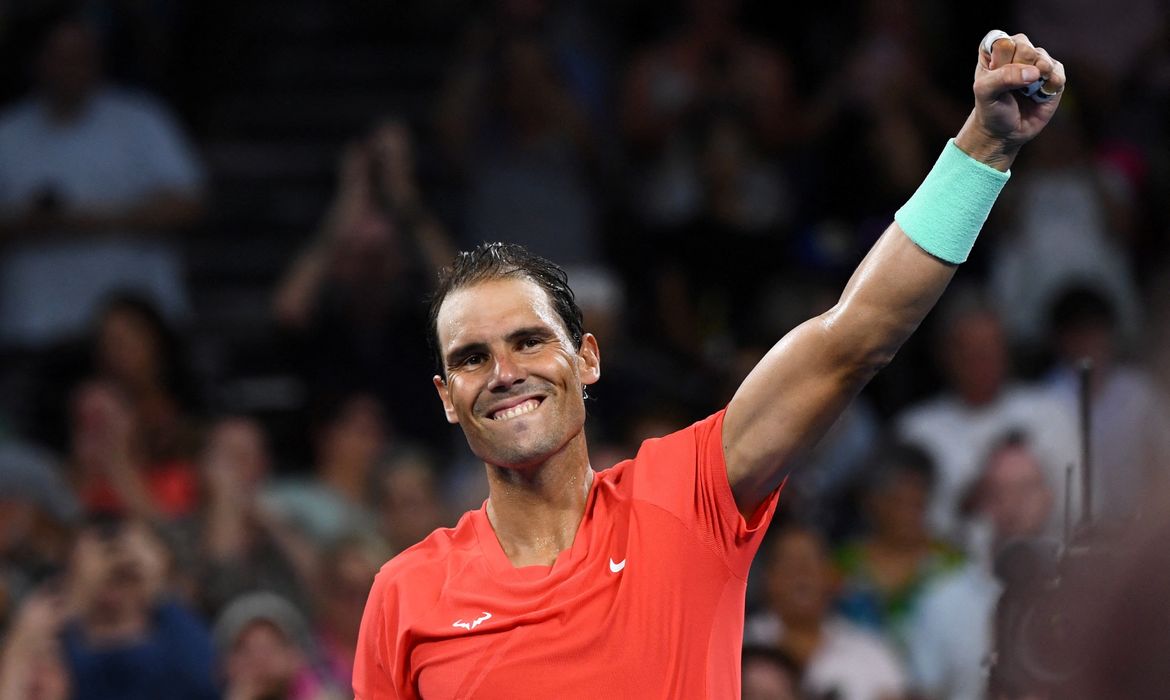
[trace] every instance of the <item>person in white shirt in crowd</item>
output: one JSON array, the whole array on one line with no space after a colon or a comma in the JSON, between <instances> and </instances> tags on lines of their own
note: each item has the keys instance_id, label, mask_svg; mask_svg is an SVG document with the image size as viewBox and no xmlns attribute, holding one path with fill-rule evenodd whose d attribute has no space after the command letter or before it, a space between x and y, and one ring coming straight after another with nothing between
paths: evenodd
<instances>
[{"instance_id":1,"label":"person in white shirt in crowd","mask_svg":"<svg viewBox=\"0 0 1170 700\"><path fill-rule=\"evenodd\" d=\"M49 27L37 57L34 92L0 114L0 346L38 348L75 338L86 330L104 298L116 290L130 290L147 295L171 319L184 314L187 308L179 251L166 237L195 222L202 213L203 173L176 120L154 99L111 87L103 79L101 38L83 17L70 16Z\"/></svg>"},{"instance_id":2,"label":"person in white shirt in crowd","mask_svg":"<svg viewBox=\"0 0 1170 700\"><path fill-rule=\"evenodd\" d=\"M1146 496L1167 478L1166 455L1170 455L1170 403L1151 373L1124 358L1120 343L1117 311L1107 295L1091 285L1077 285L1060 294L1052 310L1052 334L1058 363L1048 377L1048 384L1055 396L1065 405L1076 409L1080 395L1079 364L1083 357L1091 361L1090 405L1093 517L1115 523L1136 517Z\"/></svg>"},{"instance_id":3,"label":"person in white shirt in crowd","mask_svg":"<svg viewBox=\"0 0 1170 700\"><path fill-rule=\"evenodd\" d=\"M929 584L907 626L908 660L914 689L924 700L985 700L995 609L1003 588L993 574L993 555L1006 544L1043 534L1056 500L1045 468L1020 433L1009 433L989 452L982 473L963 501L970 516L969 527L975 556L961 569Z\"/></svg>"},{"instance_id":4,"label":"person in white shirt in crowd","mask_svg":"<svg viewBox=\"0 0 1170 700\"><path fill-rule=\"evenodd\" d=\"M948 388L936 397L907 409L894 420L898 439L921 446L930 454L937 467L937 479L928 512L928 524L937 536L960 542L958 505L963 494L979 474L980 461L1004 434L1014 429L1023 433L1047 467L1049 482L1062 487L1067 466L1079 463L1075 413L1041 387L1012 380L1008 343L1000 317L974 289L963 289L950 296L950 302L943 312L935 342L936 355ZM1062 512L1056 512L1049 525L1058 531Z\"/></svg>"},{"instance_id":5,"label":"person in white shirt in crowd","mask_svg":"<svg viewBox=\"0 0 1170 700\"><path fill-rule=\"evenodd\" d=\"M766 608L748 616L745 625L745 645L761 645L777 648L795 661L802 671L804 692L814 697L832 697L838 700L894 700L905 696L908 681L893 649L885 640L831 613L835 589L834 573L826 544L818 532L802 527L788 524L769 536L770 542L765 544Z\"/></svg>"}]
</instances>

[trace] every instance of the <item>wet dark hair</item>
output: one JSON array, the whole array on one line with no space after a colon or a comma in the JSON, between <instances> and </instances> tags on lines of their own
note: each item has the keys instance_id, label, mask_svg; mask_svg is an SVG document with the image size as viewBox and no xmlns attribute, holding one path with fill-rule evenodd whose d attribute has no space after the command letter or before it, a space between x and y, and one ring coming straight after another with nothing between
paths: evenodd
<instances>
[{"instance_id":1,"label":"wet dark hair","mask_svg":"<svg viewBox=\"0 0 1170 700\"><path fill-rule=\"evenodd\" d=\"M565 272L562 268L516 244L495 242L481 244L472 250L459 252L451 266L440 271L438 287L430 299L428 318L428 341L433 354L438 374L445 378L446 374L438 335L437 318L442 305L448 295L454 291L490 280L513 278L529 279L544 290L561 320L575 349L579 349L583 335L583 318Z\"/></svg>"}]
</instances>

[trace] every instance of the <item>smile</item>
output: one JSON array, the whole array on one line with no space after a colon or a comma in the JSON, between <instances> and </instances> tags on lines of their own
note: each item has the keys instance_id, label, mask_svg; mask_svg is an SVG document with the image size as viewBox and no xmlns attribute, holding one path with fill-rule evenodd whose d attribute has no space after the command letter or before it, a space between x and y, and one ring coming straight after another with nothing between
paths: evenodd
<instances>
[{"instance_id":1,"label":"smile","mask_svg":"<svg viewBox=\"0 0 1170 700\"><path fill-rule=\"evenodd\" d=\"M541 400L537 398L531 398L517 405L500 410L493 413L489 416L492 420L506 420L530 413L536 409L540 404Z\"/></svg>"}]
</instances>

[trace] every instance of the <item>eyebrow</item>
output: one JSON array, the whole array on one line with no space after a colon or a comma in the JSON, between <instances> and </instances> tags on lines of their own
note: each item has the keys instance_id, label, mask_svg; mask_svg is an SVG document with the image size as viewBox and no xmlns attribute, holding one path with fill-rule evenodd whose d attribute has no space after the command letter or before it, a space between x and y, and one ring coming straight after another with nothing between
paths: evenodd
<instances>
[{"instance_id":1,"label":"eyebrow","mask_svg":"<svg viewBox=\"0 0 1170 700\"><path fill-rule=\"evenodd\" d=\"M456 365L463 359L473 354L488 351L488 344L481 341L476 341L456 347L447 354L446 363L449 367ZM527 337L555 337L556 333L544 325L532 325L523 327L512 331L505 336L505 340L511 343Z\"/></svg>"}]
</instances>

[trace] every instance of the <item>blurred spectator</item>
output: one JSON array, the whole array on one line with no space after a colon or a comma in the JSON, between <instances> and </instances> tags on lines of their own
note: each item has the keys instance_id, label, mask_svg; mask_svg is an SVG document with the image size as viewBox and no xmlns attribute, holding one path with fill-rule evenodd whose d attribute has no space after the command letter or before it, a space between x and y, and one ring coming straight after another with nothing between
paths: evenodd
<instances>
[{"instance_id":1,"label":"blurred spectator","mask_svg":"<svg viewBox=\"0 0 1170 700\"><path fill-rule=\"evenodd\" d=\"M73 16L50 27L38 57L35 93L0 116L0 239L5 246L0 262L0 344L37 347L77 336L93 316L101 299L115 289L130 288L151 297L170 317L186 312L186 298L178 253L160 234L172 233L194 222L201 212L201 173L179 127L160 105L145 96L127 94L107 86L103 80L101 41L92 26Z\"/></svg>"},{"instance_id":2,"label":"blurred spectator","mask_svg":"<svg viewBox=\"0 0 1170 700\"><path fill-rule=\"evenodd\" d=\"M59 634L65 615L65 605L59 592L52 592L46 587L29 595L23 602L0 645L0 700L65 700L78 696L71 692L72 686L62 655Z\"/></svg>"},{"instance_id":3,"label":"blurred spectator","mask_svg":"<svg viewBox=\"0 0 1170 700\"><path fill-rule=\"evenodd\" d=\"M1028 163L1004 198L1004 235L995 242L990 291L1013 341L1024 344L1038 345L1046 328L1047 314L1062 288L1075 283L1091 283L1105 293L1117 312L1118 331L1127 339L1132 339L1140 322L1140 309L1128 252L1137 234L1134 207L1138 196L1133 184L1116 168L1107 166L1095 151L1081 112L1075 103L1053 120Z\"/></svg>"},{"instance_id":4,"label":"blurred spectator","mask_svg":"<svg viewBox=\"0 0 1170 700\"><path fill-rule=\"evenodd\" d=\"M799 700L800 674L798 666L788 657L774 648L747 645L743 648L741 669L742 683L742 700Z\"/></svg>"},{"instance_id":5,"label":"blurred spectator","mask_svg":"<svg viewBox=\"0 0 1170 700\"><path fill-rule=\"evenodd\" d=\"M635 147L664 155L676 148L685 148L688 128L696 116L722 105L743 116L748 133L766 148L784 144L794 133L794 104L787 59L776 47L754 39L738 25L739 3L734 0L696 0L688 4L687 22L673 37L636 55L628 72L621 115L625 136Z\"/></svg>"},{"instance_id":6,"label":"blurred spectator","mask_svg":"<svg viewBox=\"0 0 1170 700\"><path fill-rule=\"evenodd\" d=\"M107 299L99 316L92 348L94 371L97 376L116 383L130 398L141 421L148 452L152 460L162 460L174 457L183 451L190 428L185 423L195 397L185 360L182 340L150 301L131 293L120 293Z\"/></svg>"},{"instance_id":7,"label":"blurred spectator","mask_svg":"<svg viewBox=\"0 0 1170 700\"><path fill-rule=\"evenodd\" d=\"M833 570L826 545L817 533L797 527L784 527L769 536L766 567L767 608L748 617L745 627L745 643L777 647L797 662L803 670L803 685L806 692L849 700L886 700L903 697L906 690L906 678L893 650L878 637L844 620L830 615L834 590Z\"/></svg>"},{"instance_id":8,"label":"blurred spectator","mask_svg":"<svg viewBox=\"0 0 1170 700\"><path fill-rule=\"evenodd\" d=\"M64 656L70 671L75 700L119 698L126 700L153 700L161 695L178 700L219 698L214 678L212 640L207 627L190 612L170 598L166 583L170 574L171 556L159 536L141 521L96 516L81 530L73 550L67 584L71 614L63 631Z\"/></svg>"},{"instance_id":9,"label":"blurred spectator","mask_svg":"<svg viewBox=\"0 0 1170 700\"><path fill-rule=\"evenodd\" d=\"M261 504L270 512L321 547L352 531L376 532L378 524L373 509L377 463L389 449L386 416L378 400L366 394L353 393L325 404L315 430L316 462L312 479L289 478L278 481L265 491Z\"/></svg>"},{"instance_id":10,"label":"blurred spectator","mask_svg":"<svg viewBox=\"0 0 1170 700\"><path fill-rule=\"evenodd\" d=\"M309 586L316 571L317 553L314 545L262 505L262 490L271 484L271 456L263 429L256 421L247 418L230 417L219 420L210 430L201 460L204 495L204 507L201 529L199 592L203 610L215 614L235 597L251 590L270 590L306 610L309 606Z\"/></svg>"},{"instance_id":11,"label":"blurred spectator","mask_svg":"<svg viewBox=\"0 0 1170 700\"><path fill-rule=\"evenodd\" d=\"M989 453L980 475L969 491L967 502L970 516L978 523L985 538L975 549L975 558L957 572L933 582L923 592L920 603L907 628L910 667L916 690L929 700L983 700L986 696L987 666L992 645L992 625L996 603L1000 596L1001 586L992 573L992 558L1005 544L1042 534L1053 509L1054 495L1045 471L1028 445L1018 433L1002 439Z\"/></svg>"},{"instance_id":12,"label":"blurred spectator","mask_svg":"<svg viewBox=\"0 0 1170 700\"><path fill-rule=\"evenodd\" d=\"M274 593L262 591L246 594L232 601L219 616L214 627L214 638L219 652L224 680L224 700L331 700L351 694L328 692L312 667L313 649L307 621L292 604Z\"/></svg>"},{"instance_id":13,"label":"blurred spectator","mask_svg":"<svg viewBox=\"0 0 1170 700\"><path fill-rule=\"evenodd\" d=\"M70 401L71 437L70 467L72 480L83 503L88 509L121 511L146 519L176 518L193 514L198 502L198 481L194 465L185 459L152 459L142 421L131 399L120 386L105 380L92 380L84 383L76 389Z\"/></svg>"},{"instance_id":14,"label":"blurred spectator","mask_svg":"<svg viewBox=\"0 0 1170 700\"><path fill-rule=\"evenodd\" d=\"M373 392L390 412L393 424L416 439L437 442L445 436L429 378L434 370L424 342L426 327L424 296L437 280L437 271L449 262L454 252L443 228L424 203L415 175L412 139L404 123L389 120L345 151L337 193L315 241L294 261L275 293L274 309L278 323L302 341L304 370L314 397L361 390ZM419 406L435 407L435 414L419 410Z\"/></svg>"},{"instance_id":15,"label":"blurred spectator","mask_svg":"<svg viewBox=\"0 0 1170 700\"><path fill-rule=\"evenodd\" d=\"M1007 341L999 317L971 289L953 289L936 334L934 351L948 387L940 396L909 408L895 419L898 438L925 448L937 467L937 482L928 512L928 522L934 535L958 542L958 509L961 496L979 472L980 459L988 453L998 438L1011 430L1023 431L1046 467L1050 483L1064 484L1064 468L1077 463L1077 437L1074 419L1069 408L1038 387L1012 381Z\"/></svg>"},{"instance_id":16,"label":"blurred spectator","mask_svg":"<svg viewBox=\"0 0 1170 700\"><path fill-rule=\"evenodd\" d=\"M1058 297L1052 312L1052 338L1055 344L1057 363L1047 381L1054 394L1065 405L1078 410L1080 398L1079 362L1086 358L1093 364L1090 385L1091 458L1093 467L1093 516L1114 522L1139 516L1139 506L1150 488L1165 481L1170 453L1170 404L1150 374L1121 357L1117 314L1108 297L1092 287L1073 287Z\"/></svg>"},{"instance_id":17,"label":"blurred spectator","mask_svg":"<svg viewBox=\"0 0 1170 700\"><path fill-rule=\"evenodd\" d=\"M437 528L454 525L454 519L450 517L442 498L441 485L432 459L429 454L417 450L403 452L390 457L380 474L381 500L379 507L382 534L393 552L397 553L419 542Z\"/></svg>"},{"instance_id":18,"label":"blurred spectator","mask_svg":"<svg viewBox=\"0 0 1170 700\"><path fill-rule=\"evenodd\" d=\"M0 631L4 628L17 602L32 587L62 570L68 556L72 525L76 523L80 513L77 501L60 474L55 460L43 450L14 443L0 443Z\"/></svg>"},{"instance_id":19,"label":"blurred spectator","mask_svg":"<svg viewBox=\"0 0 1170 700\"><path fill-rule=\"evenodd\" d=\"M314 639L320 654L321 676L325 686L349 696L351 689L351 681L361 618L375 575L388 556L384 548L364 533L358 532L341 536L324 550L315 589Z\"/></svg>"},{"instance_id":20,"label":"blurred spectator","mask_svg":"<svg viewBox=\"0 0 1170 700\"><path fill-rule=\"evenodd\" d=\"M940 12L909 0L865 0L844 6L833 15L836 46L827 65L829 72L822 80L805 113L805 129L816 137L814 161L823 161L815 187L809 187L806 196L813 200L821 223L806 232L802 248L812 260L835 267L851 268L860 252L881 234L893 213L915 189L935 158L939 144L952 134L953 124L963 122L966 106L937 87L949 81L936 80L935 65L929 58L933 36L929 24ZM843 224L849 239L841 242Z\"/></svg>"},{"instance_id":21,"label":"blurred spectator","mask_svg":"<svg viewBox=\"0 0 1170 700\"><path fill-rule=\"evenodd\" d=\"M797 118L800 113L790 81L788 58L775 46L751 37L738 22L739 3L733 0L688 2L685 23L669 38L636 52L627 71L620 116L633 176L625 194L643 231L632 240L617 241L628 278L648 281L644 293L654 301L649 317L661 337L684 353L721 332L756 308L750 288L763 274L775 274L775 257L758 255L761 246L774 246L794 217L797 199L779 156L798 134Z\"/></svg>"},{"instance_id":22,"label":"blurred spectator","mask_svg":"<svg viewBox=\"0 0 1170 700\"><path fill-rule=\"evenodd\" d=\"M591 181L593 158L593 131L582 105L570 89L543 36L530 32L498 36L470 33L461 56L440 93L436 126L446 157L464 176L467 196L465 226L461 241L468 245L497 240L522 244L534 252L568 267L599 264L601 252L594 187Z\"/></svg>"},{"instance_id":23,"label":"blurred spectator","mask_svg":"<svg viewBox=\"0 0 1170 700\"><path fill-rule=\"evenodd\" d=\"M1080 76L1077 89L1091 102L1102 102L1101 107L1116 108L1117 102L1126 98L1122 88L1141 62L1141 50L1148 45L1168 20L1165 3L1154 0L1124 0L1108 8L1090 0L1031 0L1016 4L1013 22L1022 27L1036 27L1030 37L1068 65L1070 73Z\"/></svg>"},{"instance_id":24,"label":"blurred spectator","mask_svg":"<svg viewBox=\"0 0 1170 700\"><path fill-rule=\"evenodd\" d=\"M924 589L933 580L953 570L962 563L962 555L958 550L932 537L927 527L926 513L934 483L934 466L929 456L919 448L907 445L891 445L879 449L866 470L869 480L860 500L870 526L866 535L841 547L834 557L844 580L838 598L838 610L849 620L883 634L898 644L900 651L905 643L905 623L917 605Z\"/></svg>"}]
</instances>

